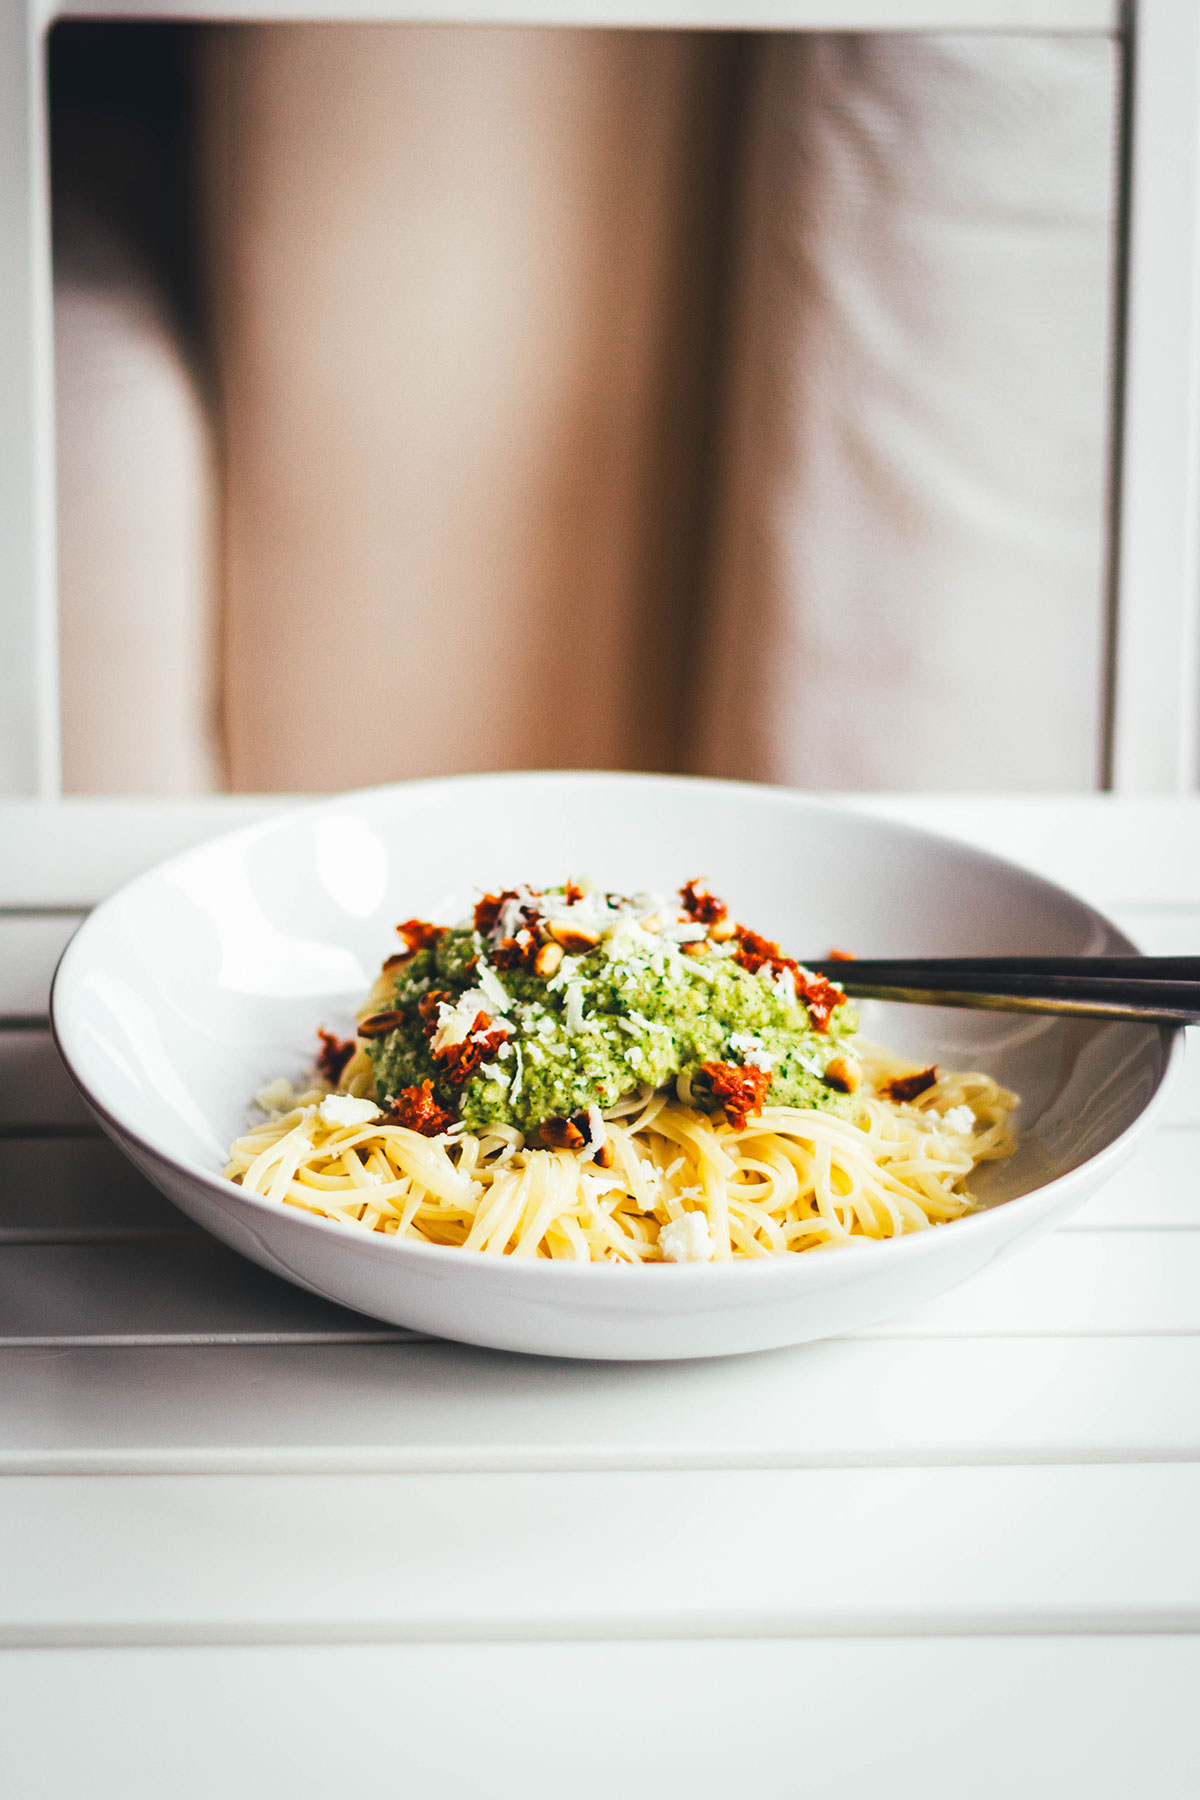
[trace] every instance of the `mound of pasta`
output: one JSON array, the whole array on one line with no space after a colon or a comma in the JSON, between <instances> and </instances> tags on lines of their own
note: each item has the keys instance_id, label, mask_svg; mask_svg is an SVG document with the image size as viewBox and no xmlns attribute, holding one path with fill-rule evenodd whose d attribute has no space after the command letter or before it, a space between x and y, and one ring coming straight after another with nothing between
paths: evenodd
<instances>
[{"instance_id":1,"label":"mound of pasta","mask_svg":"<svg viewBox=\"0 0 1200 1800\"><path fill-rule=\"evenodd\" d=\"M964 1184L974 1167L1012 1152L1014 1097L986 1075L915 1067L859 1042L857 1014L842 989L731 918L723 903L693 880L672 903L659 896L604 894L582 884L485 895L459 926L408 919L347 1041L322 1029L316 1067L299 1089L282 1079L257 1096L263 1119L233 1144L226 1175L256 1194L360 1229L479 1252L575 1261L694 1262L798 1252L860 1238L889 1238L958 1218L974 1205Z\"/></svg>"}]
</instances>

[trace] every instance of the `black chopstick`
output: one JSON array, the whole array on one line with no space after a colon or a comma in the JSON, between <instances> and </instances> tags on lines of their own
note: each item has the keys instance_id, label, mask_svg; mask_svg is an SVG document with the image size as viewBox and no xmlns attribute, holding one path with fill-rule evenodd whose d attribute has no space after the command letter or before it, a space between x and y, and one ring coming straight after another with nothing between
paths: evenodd
<instances>
[{"instance_id":1,"label":"black chopstick","mask_svg":"<svg viewBox=\"0 0 1200 1800\"><path fill-rule=\"evenodd\" d=\"M1200 958L1117 956L1009 956L983 957L881 959L820 959L807 966L837 982L852 996L944 1005L1058 1013L1176 1025L1200 1022Z\"/></svg>"},{"instance_id":2,"label":"black chopstick","mask_svg":"<svg viewBox=\"0 0 1200 1800\"><path fill-rule=\"evenodd\" d=\"M833 977L839 971L866 969L885 971L903 967L919 971L973 971L1004 973L1054 974L1129 979L1178 979L1200 983L1200 956L1158 956L1133 954L1129 955L1036 955L968 956L890 959L828 959L804 965Z\"/></svg>"}]
</instances>

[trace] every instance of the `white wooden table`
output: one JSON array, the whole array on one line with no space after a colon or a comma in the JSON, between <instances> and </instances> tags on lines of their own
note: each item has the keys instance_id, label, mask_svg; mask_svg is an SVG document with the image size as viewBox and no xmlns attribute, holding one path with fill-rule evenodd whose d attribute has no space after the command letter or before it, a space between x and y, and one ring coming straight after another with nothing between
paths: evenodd
<instances>
[{"instance_id":1,"label":"white wooden table","mask_svg":"<svg viewBox=\"0 0 1200 1800\"><path fill-rule=\"evenodd\" d=\"M602 1366L532 1361L416 1339L310 1298L203 1238L100 1139L57 1067L43 1020L52 961L84 908L132 871L262 805L69 803L0 807L0 1588L0 1788L15 1800L356 1794L782 1795L1187 1796L1200 1792L1200 1090L1195 1062L1176 1089L1169 1121L1133 1164L1065 1227L923 1311L850 1339L707 1365ZM1095 799L859 802L951 830L1025 860L1106 906L1148 949L1200 952L1200 801Z\"/></svg>"}]
</instances>

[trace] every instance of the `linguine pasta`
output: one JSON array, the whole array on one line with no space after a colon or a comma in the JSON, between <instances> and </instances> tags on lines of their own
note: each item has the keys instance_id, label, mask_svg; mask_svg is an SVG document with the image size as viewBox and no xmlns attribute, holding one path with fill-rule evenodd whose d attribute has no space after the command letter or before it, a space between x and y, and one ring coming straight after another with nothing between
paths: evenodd
<instances>
[{"instance_id":1,"label":"linguine pasta","mask_svg":"<svg viewBox=\"0 0 1200 1800\"><path fill-rule=\"evenodd\" d=\"M390 1121L368 1098L371 1065L359 1053L346 1069L337 1095L322 1083L295 1094L282 1083L262 1098L274 1111L234 1143L226 1174L252 1193L364 1231L485 1253L581 1262L721 1261L804 1251L860 1239L897 1237L960 1217L974 1206L962 1184L975 1166L1010 1154L1016 1143L1008 1122L1017 1099L986 1075L941 1073L909 1101L885 1097L886 1084L913 1073L912 1065L858 1045L864 1077L852 1119L814 1108L767 1105L739 1125L663 1088L626 1097L603 1112L611 1166L602 1167L575 1149L535 1147L512 1125L495 1123L470 1132L459 1123L432 1137Z\"/></svg>"}]
</instances>

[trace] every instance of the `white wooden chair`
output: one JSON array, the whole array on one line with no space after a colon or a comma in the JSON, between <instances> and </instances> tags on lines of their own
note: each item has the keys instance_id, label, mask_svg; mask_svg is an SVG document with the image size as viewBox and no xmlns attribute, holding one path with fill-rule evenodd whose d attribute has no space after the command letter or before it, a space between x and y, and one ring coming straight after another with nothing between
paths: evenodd
<instances>
[{"instance_id":1,"label":"white wooden chair","mask_svg":"<svg viewBox=\"0 0 1200 1800\"><path fill-rule=\"evenodd\" d=\"M1200 4L1192 0L931 0L619 0L473 0L139 0L127 0L126 15L167 19L368 18L687 27L1120 33L1128 45L1122 300L1119 319L1117 428L1113 492L1113 574L1107 758L1114 790L1132 793L1189 792L1200 777L1196 722L1200 701L1198 542L1200 504ZM112 13L105 0L56 7L41 0L0 0L0 538L0 607L6 651L0 665L0 791L53 799L58 791L52 350L43 40L55 16Z\"/></svg>"},{"instance_id":2,"label":"white wooden chair","mask_svg":"<svg viewBox=\"0 0 1200 1800\"><path fill-rule=\"evenodd\" d=\"M194 1232L102 1140L56 1064L45 1017L53 959L86 908L157 857L266 809L251 797L168 803L58 798L52 376L43 37L56 12L49 0L0 0L0 763L9 798L0 801L0 1476L0 1664L5 1792L57 1800L384 1791L594 1796L623 1792L877 1794L1087 1793L1091 1800L1185 1800L1200 1784L1192 1706L1200 1641L1196 1390L1200 1377L1200 1088L1191 1070L1166 1131L1068 1227L912 1319L842 1342L715 1366L562 1368L404 1338L285 1285ZM1121 32L1129 50L1109 747L1113 796L862 801L1015 854L1106 904L1148 949L1200 951L1197 580L1200 281L1200 0L597 0L125 0L126 15L161 18L354 18L807 29ZM615 1507L646 1541L635 1556L606 1550ZM429 1550L435 1520L463 1546L452 1571ZM113 0L83 0L63 11L111 16ZM797 1520L815 1533L792 1553Z\"/></svg>"}]
</instances>

